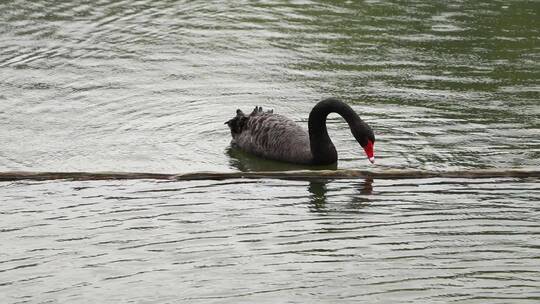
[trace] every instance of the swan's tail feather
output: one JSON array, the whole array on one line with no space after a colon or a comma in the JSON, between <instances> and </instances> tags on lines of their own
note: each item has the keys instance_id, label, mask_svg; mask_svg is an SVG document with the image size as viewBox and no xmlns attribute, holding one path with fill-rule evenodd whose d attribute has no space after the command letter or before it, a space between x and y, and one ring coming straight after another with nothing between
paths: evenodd
<instances>
[{"instance_id":1,"label":"swan's tail feather","mask_svg":"<svg viewBox=\"0 0 540 304\"><path fill-rule=\"evenodd\" d=\"M248 122L251 118L255 122L251 124L251 128L254 125L259 125L268 117L264 114L273 114L273 110L264 111L262 107L256 106L250 114L246 115L239 109L236 110L236 116L233 118L225 122L231 130L231 134L233 138L233 143L237 136L245 130L250 128Z\"/></svg>"},{"instance_id":2,"label":"swan's tail feather","mask_svg":"<svg viewBox=\"0 0 540 304\"><path fill-rule=\"evenodd\" d=\"M251 114L249 115L252 116L262 114L273 114L273 110L274 109L268 110L265 112L262 107L256 106L255 107Z\"/></svg>"},{"instance_id":3,"label":"swan's tail feather","mask_svg":"<svg viewBox=\"0 0 540 304\"><path fill-rule=\"evenodd\" d=\"M262 107L255 106L255 107L250 115L251 116L253 116L261 113L262 111Z\"/></svg>"}]
</instances>

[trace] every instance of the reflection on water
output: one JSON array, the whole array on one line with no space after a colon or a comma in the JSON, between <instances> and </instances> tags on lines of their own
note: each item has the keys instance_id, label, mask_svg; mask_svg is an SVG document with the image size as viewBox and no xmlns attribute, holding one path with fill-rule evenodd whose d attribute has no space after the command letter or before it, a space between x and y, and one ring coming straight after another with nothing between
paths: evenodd
<instances>
[{"instance_id":1,"label":"reflection on water","mask_svg":"<svg viewBox=\"0 0 540 304\"><path fill-rule=\"evenodd\" d=\"M225 151L230 157L231 166L240 171L246 172L253 171L276 171L299 170L333 170L337 169L337 164L322 166L306 166L284 163L260 158L235 148L230 147ZM327 185L332 180L323 179L318 180L313 180L308 182L308 191L310 194L310 208L315 211L320 211L324 212L327 199L326 195L328 190ZM371 194L373 190L373 178L367 178L362 182L352 182L350 186L358 188L357 195L351 195L351 205L361 206L365 201L362 196Z\"/></svg>"},{"instance_id":2,"label":"reflection on water","mask_svg":"<svg viewBox=\"0 0 540 304\"><path fill-rule=\"evenodd\" d=\"M326 202L326 198L327 188L326 188L328 181L310 181L309 183L308 190L311 195L310 196L311 205L314 210L324 210Z\"/></svg>"},{"instance_id":3,"label":"reflection on water","mask_svg":"<svg viewBox=\"0 0 540 304\"><path fill-rule=\"evenodd\" d=\"M316 181L309 181L308 191L310 194L310 208L315 211L321 212L325 212L326 208L328 190L327 185L333 181L329 180L318 180ZM373 190L373 178L367 178L361 182L352 181L349 186L357 189L356 193L352 193L350 196L350 201L346 204L352 208L351 209L362 208L369 203L369 199L365 196L371 195Z\"/></svg>"},{"instance_id":4,"label":"reflection on water","mask_svg":"<svg viewBox=\"0 0 540 304\"><path fill-rule=\"evenodd\" d=\"M278 171L301 170L333 170L337 169L337 164L326 165L322 166L312 166L293 164L270 160L255 156L233 147L229 147L225 150L229 158L230 166L242 172L257 171Z\"/></svg>"}]
</instances>

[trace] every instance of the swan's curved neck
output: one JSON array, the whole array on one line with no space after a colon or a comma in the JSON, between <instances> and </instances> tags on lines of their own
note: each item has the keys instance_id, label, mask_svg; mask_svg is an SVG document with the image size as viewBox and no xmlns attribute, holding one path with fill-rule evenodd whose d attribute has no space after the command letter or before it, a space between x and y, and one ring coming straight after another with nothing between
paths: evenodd
<instances>
[{"instance_id":1,"label":"swan's curved neck","mask_svg":"<svg viewBox=\"0 0 540 304\"><path fill-rule=\"evenodd\" d=\"M345 119L351 128L356 125L362 123L362 121L352 108L340 100L333 98L329 98L320 102L314 107L310 113L308 123L310 143L311 152L313 157L313 164L331 164L337 162L337 153L335 147L328 134L326 124L326 120L329 113L337 113Z\"/></svg>"}]
</instances>

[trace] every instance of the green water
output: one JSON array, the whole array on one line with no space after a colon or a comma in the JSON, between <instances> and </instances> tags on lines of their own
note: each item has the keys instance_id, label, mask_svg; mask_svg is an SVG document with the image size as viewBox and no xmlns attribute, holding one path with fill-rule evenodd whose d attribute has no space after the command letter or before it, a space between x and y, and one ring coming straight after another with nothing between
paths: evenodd
<instances>
[{"instance_id":1,"label":"green water","mask_svg":"<svg viewBox=\"0 0 540 304\"><path fill-rule=\"evenodd\" d=\"M341 118L331 115L327 126L340 156L336 168L359 169L412 168L430 170L456 170L476 168L539 168L540 151L540 1L106 1L0 1L0 171L127 171L164 172L288 170L297 167L266 161L229 149L230 135L224 124L240 108L247 112L256 105L271 108L306 126L310 108L319 100L333 95L347 102L375 129L377 166L372 167ZM155 182L0 182L0 303L117 303L121 302L304 303L410 302L533 303L539 299L538 244L538 179L456 179L309 181Z\"/></svg>"}]
</instances>

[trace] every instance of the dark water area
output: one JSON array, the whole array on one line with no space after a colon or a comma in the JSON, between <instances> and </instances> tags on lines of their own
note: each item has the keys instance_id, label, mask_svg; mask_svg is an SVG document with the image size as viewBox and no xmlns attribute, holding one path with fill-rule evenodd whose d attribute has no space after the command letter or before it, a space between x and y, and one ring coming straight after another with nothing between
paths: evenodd
<instances>
[{"instance_id":1,"label":"dark water area","mask_svg":"<svg viewBox=\"0 0 540 304\"><path fill-rule=\"evenodd\" d=\"M249 112L257 104L307 125L308 113L317 101L333 95L347 102L375 129L377 166L372 166L340 117L330 116L327 127L339 153L338 169L385 169L460 170L486 168L539 168L540 152L540 1L149 1L0 1L0 171L133 171L170 173L204 171L226 172L300 169L296 167L258 159L230 148L230 132L223 123L233 116L237 107ZM316 181L244 180L175 182L155 181L98 181L0 182L0 302L5 303L266 303L356 303L360 302L461 303L536 303L540 298L540 209L540 187L537 178L502 178L456 179L433 178L410 180L362 180Z\"/></svg>"}]
</instances>

